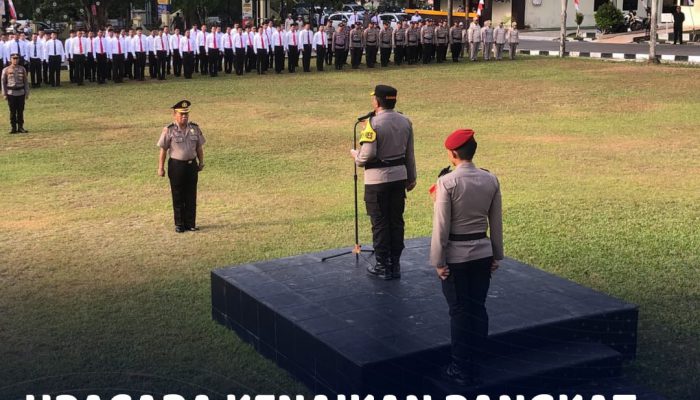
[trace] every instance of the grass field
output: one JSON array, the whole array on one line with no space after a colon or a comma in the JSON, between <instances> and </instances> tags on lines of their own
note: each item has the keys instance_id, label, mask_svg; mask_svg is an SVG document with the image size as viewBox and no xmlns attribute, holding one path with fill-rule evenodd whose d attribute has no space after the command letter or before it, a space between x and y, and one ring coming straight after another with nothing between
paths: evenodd
<instances>
[{"instance_id":1,"label":"grass field","mask_svg":"<svg viewBox=\"0 0 700 400\"><path fill-rule=\"evenodd\" d=\"M306 393L306 389L210 318L209 271L216 267L343 246L351 242L352 164L349 157L354 117L371 110L369 94L375 83L389 83L399 88L399 109L412 118L415 130L419 185L407 200L407 237L430 235L432 206L426 191L447 161L441 143L455 127L475 128L480 147L475 162L500 176L504 201L505 254L640 305L639 357L625 372L673 400L696 400L700 395L700 94L699 69L596 61L529 58L513 62L403 67L399 69L235 77L63 88L34 90L26 111L28 135L0 134L0 399L22 398L27 393L100 393L129 392L203 394L276 392ZM202 230L195 234L174 234L168 179L156 177L157 137L170 119L169 107L183 97L193 101L192 120L199 123L207 137L205 170L200 176L198 222ZM362 221L362 242L369 242L369 220Z\"/></svg>"}]
</instances>

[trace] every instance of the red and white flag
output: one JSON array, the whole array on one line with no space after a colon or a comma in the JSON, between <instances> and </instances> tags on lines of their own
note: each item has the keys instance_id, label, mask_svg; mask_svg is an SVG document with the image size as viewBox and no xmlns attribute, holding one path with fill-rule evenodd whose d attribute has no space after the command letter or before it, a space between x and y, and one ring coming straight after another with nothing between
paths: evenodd
<instances>
[{"instance_id":1,"label":"red and white flag","mask_svg":"<svg viewBox=\"0 0 700 400\"><path fill-rule=\"evenodd\" d=\"M15 8L12 0L8 0L10 16L12 20L13 19L16 20L17 18L17 16Z\"/></svg>"},{"instance_id":2,"label":"red and white flag","mask_svg":"<svg viewBox=\"0 0 700 400\"><path fill-rule=\"evenodd\" d=\"M482 15L482 11L484 7L484 0L479 0L477 12L477 15L480 16Z\"/></svg>"},{"instance_id":3,"label":"red and white flag","mask_svg":"<svg viewBox=\"0 0 700 400\"><path fill-rule=\"evenodd\" d=\"M580 0L574 0L574 4L577 12L581 11L580 10L579 6Z\"/></svg>"}]
</instances>

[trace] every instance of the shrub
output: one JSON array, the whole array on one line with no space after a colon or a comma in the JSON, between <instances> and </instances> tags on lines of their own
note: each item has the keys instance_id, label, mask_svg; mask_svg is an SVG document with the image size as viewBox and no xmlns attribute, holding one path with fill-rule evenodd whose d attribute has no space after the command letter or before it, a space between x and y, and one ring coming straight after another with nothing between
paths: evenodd
<instances>
[{"instance_id":1,"label":"shrub","mask_svg":"<svg viewBox=\"0 0 700 400\"><path fill-rule=\"evenodd\" d=\"M596 26L604 33L608 33L616 31L624 22L624 18L622 12L611 2L606 2L598 8L595 14Z\"/></svg>"}]
</instances>

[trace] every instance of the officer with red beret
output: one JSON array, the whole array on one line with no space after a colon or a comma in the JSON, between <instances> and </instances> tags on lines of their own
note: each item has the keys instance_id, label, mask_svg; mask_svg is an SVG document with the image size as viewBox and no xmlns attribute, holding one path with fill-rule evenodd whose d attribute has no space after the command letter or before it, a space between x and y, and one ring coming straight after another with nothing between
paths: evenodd
<instances>
[{"instance_id":1,"label":"officer with red beret","mask_svg":"<svg viewBox=\"0 0 700 400\"><path fill-rule=\"evenodd\" d=\"M500 185L496 176L485 170L476 167L472 161L477 148L474 132L469 129L461 129L453 132L445 141L448 157L455 170L440 177L431 190L434 200L434 211L430 261L441 280L443 293L448 303L451 322L451 344L452 361L444 372L448 379L461 385L474 385L480 382L478 364L475 359L476 350L483 348L486 344L488 329L488 317L485 306L485 302L490 283L491 274L498 268L498 261L503 259L502 217Z\"/></svg>"}]
</instances>

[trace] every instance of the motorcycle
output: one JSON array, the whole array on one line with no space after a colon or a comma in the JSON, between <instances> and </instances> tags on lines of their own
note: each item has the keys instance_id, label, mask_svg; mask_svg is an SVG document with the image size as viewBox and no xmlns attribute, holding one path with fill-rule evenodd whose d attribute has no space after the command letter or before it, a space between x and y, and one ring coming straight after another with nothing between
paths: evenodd
<instances>
[{"instance_id":1,"label":"motorcycle","mask_svg":"<svg viewBox=\"0 0 700 400\"><path fill-rule=\"evenodd\" d=\"M633 31L637 31L641 30L645 28L645 24L648 25L648 18L645 20L638 16L635 10L629 12L624 15L624 25L628 32Z\"/></svg>"}]
</instances>

